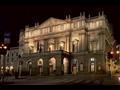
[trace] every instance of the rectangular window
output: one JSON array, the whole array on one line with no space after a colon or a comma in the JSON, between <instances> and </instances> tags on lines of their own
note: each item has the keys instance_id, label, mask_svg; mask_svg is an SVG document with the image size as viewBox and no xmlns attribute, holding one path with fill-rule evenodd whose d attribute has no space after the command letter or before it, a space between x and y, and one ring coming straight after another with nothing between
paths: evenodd
<instances>
[{"instance_id":1,"label":"rectangular window","mask_svg":"<svg viewBox=\"0 0 120 90\"><path fill-rule=\"evenodd\" d=\"M97 49L98 51L98 41L90 41L89 44L89 50L95 52L96 52Z\"/></svg>"},{"instance_id":2,"label":"rectangular window","mask_svg":"<svg viewBox=\"0 0 120 90\"><path fill-rule=\"evenodd\" d=\"M85 24L85 21L82 21L82 26L86 25Z\"/></svg>"},{"instance_id":3,"label":"rectangular window","mask_svg":"<svg viewBox=\"0 0 120 90\"><path fill-rule=\"evenodd\" d=\"M96 21L96 27L99 27L99 21Z\"/></svg>"},{"instance_id":4,"label":"rectangular window","mask_svg":"<svg viewBox=\"0 0 120 90\"><path fill-rule=\"evenodd\" d=\"M99 26L102 26L103 25L103 21L101 19L99 22Z\"/></svg>"},{"instance_id":5,"label":"rectangular window","mask_svg":"<svg viewBox=\"0 0 120 90\"><path fill-rule=\"evenodd\" d=\"M74 29L74 23L71 23L71 28Z\"/></svg>"},{"instance_id":6,"label":"rectangular window","mask_svg":"<svg viewBox=\"0 0 120 90\"><path fill-rule=\"evenodd\" d=\"M39 41L37 41L37 51L39 51Z\"/></svg>"},{"instance_id":7,"label":"rectangular window","mask_svg":"<svg viewBox=\"0 0 120 90\"><path fill-rule=\"evenodd\" d=\"M83 64L80 64L80 71L83 71Z\"/></svg>"},{"instance_id":8,"label":"rectangular window","mask_svg":"<svg viewBox=\"0 0 120 90\"><path fill-rule=\"evenodd\" d=\"M18 56L18 53L16 53L16 56Z\"/></svg>"},{"instance_id":9,"label":"rectangular window","mask_svg":"<svg viewBox=\"0 0 120 90\"><path fill-rule=\"evenodd\" d=\"M94 72L95 71L95 67L94 63L91 63L91 72Z\"/></svg>"},{"instance_id":10,"label":"rectangular window","mask_svg":"<svg viewBox=\"0 0 120 90\"><path fill-rule=\"evenodd\" d=\"M75 45L73 43L72 47L72 51L75 52Z\"/></svg>"},{"instance_id":11,"label":"rectangular window","mask_svg":"<svg viewBox=\"0 0 120 90\"><path fill-rule=\"evenodd\" d=\"M11 62L13 62L13 56L11 59Z\"/></svg>"},{"instance_id":12,"label":"rectangular window","mask_svg":"<svg viewBox=\"0 0 120 90\"><path fill-rule=\"evenodd\" d=\"M25 38L28 38L29 36L29 32L25 32Z\"/></svg>"}]
</instances>

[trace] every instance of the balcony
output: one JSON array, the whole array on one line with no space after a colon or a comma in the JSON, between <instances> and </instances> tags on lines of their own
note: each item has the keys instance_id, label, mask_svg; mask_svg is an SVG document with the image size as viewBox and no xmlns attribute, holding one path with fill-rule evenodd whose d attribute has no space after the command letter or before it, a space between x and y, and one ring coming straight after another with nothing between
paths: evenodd
<instances>
[{"instance_id":1,"label":"balcony","mask_svg":"<svg viewBox=\"0 0 120 90\"><path fill-rule=\"evenodd\" d=\"M70 53L66 51L62 50L57 50L53 51L49 51L38 53L39 52L35 53L25 53L21 56L24 57L34 57L40 55L49 55L53 54L57 55L60 54L58 55L62 54L69 55Z\"/></svg>"}]
</instances>

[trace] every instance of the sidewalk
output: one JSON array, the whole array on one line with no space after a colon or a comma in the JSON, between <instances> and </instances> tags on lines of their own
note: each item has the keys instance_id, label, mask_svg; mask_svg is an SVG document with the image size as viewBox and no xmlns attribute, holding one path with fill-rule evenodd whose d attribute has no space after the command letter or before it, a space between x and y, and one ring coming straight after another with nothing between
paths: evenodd
<instances>
[{"instance_id":1,"label":"sidewalk","mask_svg":"<svg viewBox=\"0 0 120 90\"><path fill-rule=\"evenodd\" d=\"M104 78L103 83L101 84L106 85L120 85L120 83L118 79L119 78L112 76L114 77L109 78L111 77Z\"/></svg>"},{"instance_id":2,"label":"sidewalk","mask_svg":"<svg viewBox=\"0 0 120 90\"><path fill-rule=\"evenodd\" d=\"M108 76L104 75L96 75L92 74L88 75L80 74L82 75L73 75L69 74L69 75L56 76L50 75L52 76L38 76L40 75L36 76L31 76L23 77L19 79L15 79L15 77L11 76L13 77L9 77L7 78L6 79L7 82L11 82L10 86L11 85L23 85L21 84L26 85L26 84L29 85L62 85L66 83L73 82L73 83L76 82L76 83L80 81L81 80L97 80L103 83L100 84L103 85L119 85L118 78L119 77L113 76L113 77L111 80Z\"/></svg>"}]
</instances>

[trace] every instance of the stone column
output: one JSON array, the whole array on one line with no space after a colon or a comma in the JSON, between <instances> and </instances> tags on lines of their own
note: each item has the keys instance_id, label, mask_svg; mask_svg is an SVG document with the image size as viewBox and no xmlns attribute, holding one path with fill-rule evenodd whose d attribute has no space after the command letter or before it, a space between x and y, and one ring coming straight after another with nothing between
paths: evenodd
<instances>
[{"instance_id":1,"label":"stone column","mask_svg":"<svg viewBox=\"0 0 120 90\"><path fill-rule=\"evenodd\" d=\"M67 36L64 38L66 39L65 42L65 51L67 51L67 43L68 45L67 40Z\"/></svg>"},{"instance_id":2,"label":"stone column","mask_svg":"<svg viewBox=\"0 0 120 90\"><path fill-rule=\"evenodd\" d=\"M49 59L48 61L49 58L45 55L43 59L43 75L46 75L44 76L49 75Z\"/></svg>"},{"instance_id":3,"label":"stone column","mask_svg":"<svg viewBox=\"0 0 120 90\"><path fill-rule=\"evenodd\" d=\"M55 58L57 58L56 61L56 75L62 75L62 70L63 64L62 63L62 59L61 55L59 55Z\"/></svg>"},{"instance_id":4,"label":"stone column","mask_svg":"<svg viewBox=\"0 0 120 90\"><path fill-rule=\"evenodd\" d=\"M82 41L81 34L79 34L79 52L82 51Z\"/></svg>"},{"instance_id":5,"label":"stone column","mask_svg":"<svg viewBox=\"0 0 120 90\"><path fill-rule=\"evenodd\" d=\"M86 47L86 39L85 34L86 33L82 34L82 50L85 51Z\"/></svg>"},{"instance_id":6,"label":"stone column","mask_svg":"<svg viewBox=\"0 0 120 90\"><path fill-rule=\"evenodd\" d=\"M71 57L72 59L71 55L68 59L69 62L68 71L69 69L68 74L72 74L71 68L72 64L72 62Z\"/></svg>"},{"instance_id":7,"label":"stone column","mask_svg":"<svg viewBox=\"0 0 120 90\"><path fill-rule=\"evenodd\" d=\"M78 62L78 74L80 74L80 66L81 62L80 57L77 58Z\"/></svg>"},{"instance_id":8,"label":"stone column","mask_svg":"<svg viewBox=\"0 0 120 90\"><path fill-rule=\"evenodd\" d=\"M66 41L67 46L66 44L67 50L68 53L69 51L69 37L67 35L66 39L67 37L67 43Z\"/></svg>"},{"instance_id":9,"label":"stone column","mask_svg":"<svg viewBox=\"0 0 120 90\"><path fill-rule=\"evenodd\" d=\"M85 32L84 33L80 33L80 37L79 48L80 51L84 51L87 50L87 36Z\"/></svg>"},{"instance_id":10,"label":"stone column","mask_svg":"<svg viewBox=\"0 0 120 90\"><path fill-rule=\"evenodd\" d=\"M69 52L72 52L72 39L71 41L72 37L71 31L70 30L68 38L69 46Z\"/></svg>"},{"instance_id":11,"label":"stone column","mask_svg":"<svg viewBox=\"0 0 120 90\"><path fill-rule=\"evenodd\" d=\"M99 34L99 48L100 50L104 50L105 48L105 43L104 34L105 33L101 32Z\"/></svg>"},{"instance_id":12,"label":"stone column","mask_svg":"<svg viewBox=\"0 0 120 90\"><path fill-rule=\"evenodd\" d=\"M55 40L55 50L58 50L58 46L59 42L57 38Z\"/></svg>"},{"instance_id":13,"label":"stone column","mask_svg":"<svg viewBox=\"0 0 120 90\"><path fill-rule=\"evenodd\" d=\"M48 40L46 38L44 41L44 52L48 51Z\"/></svg>"},{"instance_id":14,"label":"stone column","mask_svg":"<svg viewBox=\"0 0 120 90\"><path fill-rule=\"evenodd\" d=\"M1 61L2 57L1 59L1 54L0 57L0 78L1 76L1 65L2 67Z\"/></svg>"}]
</instances>

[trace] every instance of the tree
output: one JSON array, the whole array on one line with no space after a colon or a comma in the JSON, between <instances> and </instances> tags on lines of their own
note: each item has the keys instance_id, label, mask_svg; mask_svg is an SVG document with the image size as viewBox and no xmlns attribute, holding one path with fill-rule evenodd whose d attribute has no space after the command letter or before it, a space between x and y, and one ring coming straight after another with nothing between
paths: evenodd
<instances>
[{"instance_id":1,"label":"tree","mask_svg":"<svg viewBox=\"0 0 120 90\"><path fill-rule=\"evenodd\" d=\"M113 74L117 71L119 70L119 66L117 64L117 60L115 60L109 59L109 61L108 59L106 63L107 65L108 71L112 72L110 73Z\"/></svg>"}]
</instances>

